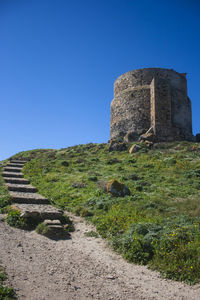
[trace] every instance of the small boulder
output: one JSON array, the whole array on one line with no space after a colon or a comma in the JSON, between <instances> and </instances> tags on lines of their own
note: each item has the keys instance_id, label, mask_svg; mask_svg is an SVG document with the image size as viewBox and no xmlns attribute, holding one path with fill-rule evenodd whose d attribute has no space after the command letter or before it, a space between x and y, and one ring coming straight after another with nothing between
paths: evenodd
<instances>
[{"instance_id":1,"label":"small boulder","mask_svg":"<svg viewBox=\"0 0 200 300\"><path fill-rule=\"evenodd\" d=\"M113 151L123 151L127 149L127 147L126 143L122 142L111 141L109 147L108 151L110 152Z\"/></svg>"},{"instance_id":2,"label":"small boulder","mask_svg":"<svg viewBox=\"0 0 200 300\"><path fill-rule=\"evenodd\" d=\"M154 144L154 143L147 140L145 142L146 147L150 149L152 149Z\"/></svg>"},{"instance_id":3,"label":"small boulder","mask_svg":"<svg viewBox=\"0 0 200 300\"><path fill-rule=\"evenodd\" d=\"M134 146L133 144L129 150L129 152L130 154L135 153L141 150L142 148L142 147L136 144L134 144Z\"/></svg>"},{"instance_id":4,"label":"small boulder","mask_svg":"<svg viewBox=\"0 0 200 300\"><path fill-rule=\"evenodd\" d=\"M139 134L133 131L131 131L127 133L124 137L124 141L127 143L133 142L138 140L139 135L137 135Z\"/></svg>"},{"instance_id":5,"label":"small boulder","mask_svg":"<svg viewBox=\"0 0 200 300\"><path fill-rule=\"evenodd\" d=\"M119 196L123 197L127 195L130 195L130 191L128 187L122 183L120 183L116 180L113 179L111 180L107 183L106 189L108 193L110 193L112 196L121 197Z\"/></svg>"},{"instance_id":6,"label":"small boulder","mask_svg":"<svg viewBox=\"0 0 200 300\"><path fill-rule=\"evenodd\" d=\"M151 133L146 133L140 136L139 140L142 141L147 141L152 142L152 143L156 141L156 135L155 137L154 133L149 132Z\"/></svg>"}]
</instances>

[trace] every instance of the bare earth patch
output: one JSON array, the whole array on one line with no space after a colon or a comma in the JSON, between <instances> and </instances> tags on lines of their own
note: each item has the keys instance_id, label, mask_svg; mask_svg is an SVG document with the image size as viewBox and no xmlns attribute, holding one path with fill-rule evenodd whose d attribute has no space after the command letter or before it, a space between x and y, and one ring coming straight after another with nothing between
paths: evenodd
<instances>
[{"instance_id":1,"label":"bare earth patch","mask_svg":"<svg viewBox=\"0 0 200 300\"><path fill-rule=\"evenodd\" d=\"M86 237L84 233L95 229L90 225L86 225L82 218L71 216L75 224L75 232L71 234L71 239L58 241L54 241L38 234L34 231L30 232L9 227L6 223L0 221L0 259L1 263L6 269L8 275L9 281L15 289L20 300L70 300L93 299L137 300L142 299L148 300L155 299L170 299L195 300L200 299L200 285L191 286L178 282L162 279L159 273L150 271L144 266L139 266L128 263L115 253L107 246L105 241L99 238Z\"/></svg>"}]
</instances>

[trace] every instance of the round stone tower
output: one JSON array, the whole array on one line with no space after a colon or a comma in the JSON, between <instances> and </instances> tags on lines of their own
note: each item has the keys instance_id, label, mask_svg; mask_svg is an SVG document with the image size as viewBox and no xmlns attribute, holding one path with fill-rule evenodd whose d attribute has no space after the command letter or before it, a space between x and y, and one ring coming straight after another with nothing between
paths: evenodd
<instances>
[{"instance_id":1,"label":"round stone tower","mask_svg":"<svg viewBox=\"0 0 200 300\"><path fill-rule=\"evenodd\" d=\"M191 102L187 95L187 82L185 73L179 73L171 69L151 68L146 68L128 72L120 76L114 83L114 98L111 104L111 113L110 138L114 139L118 137L123 137L130 132L136 141L140 135L151 129L155 135L158 141L189 140L193 139L192 131Z\"/></svg>"}]
</instances>

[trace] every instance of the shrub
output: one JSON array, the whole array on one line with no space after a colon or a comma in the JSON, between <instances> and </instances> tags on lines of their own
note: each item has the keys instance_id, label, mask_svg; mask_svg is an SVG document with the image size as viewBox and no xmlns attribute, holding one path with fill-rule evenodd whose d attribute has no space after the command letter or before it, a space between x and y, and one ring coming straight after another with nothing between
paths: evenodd
<instances>
[{"instance_id":1,"label":"shrub","mask_svg":"<svg viewBox=\"0 0 200 300\"><path fill-rule=\"evenodd\" d=\"M147 264L148 262L151 258L153 254L153 248L151 244L148 240L144 241L146 240L141 236L136 234L132 236L125 234L126 235L122 235L122 237L118 238L113 238L112 243L113 248L123 255L124 258L131 262L142 264Z\"/></svg>"},{"instance_id":2,"label":"shrub","mask_svg":"<svg viewBox=\"0 0 200 300\"><path fill-rule=\"evenodd\" d=\"M9 213L12 209L13 208L9 205L6 206L0 209L0 213L5 214Z\"/></svg>"},{"instance_id":3,"label":"shrub","mask_svg":"<svg viewBox=\"0 0 200 300\"><path fill-rule=\"evenodd\" d=\"M37 228L36 226L36 231L38 234L47 235L49 232L50 231L48 226L42 222L43 223L38 224Z\"/></svg>"},{"instance_id":4,"label":"shrub","mask_svg":"<svg viewBox=\"0 0 200 300\"><path fill-rule=\"evenodd\" d=\"M199 282L200 276L200 271L199 267L200 261L200 245L199 224L195 223L190 226L175 227L174 230L164 234L159 241L153 241L154 251L154 256L151 264L152 268L160 270L165 277L172 279L185 281L191 284Z\"/></svg>"},{"instance_id":5,"label":"shrub","mask_svg":"<svg viewBox=\"0 0 200 300\"><path fill-rule=\"evenodd\" d=\"M8 214L6 219L8 224L11 226L19 228L25 229L29 227L26 219L22 217L21 216L21 212L18 210L13 210L15 209L11 210Z\"/></svg>"},{"instance_id":6,"label":"shrub","mask_svg":"<svg viewBox=\"0 0 200 300\"><path fill-rule=\"evenodd\" d=\"M154 223L136 223L130 226L129 231L116 238L117 237L113 237L111 243L114 249L123 254L123 255L127 260L132 262L146 264L150 261L153 256L153 248L152 241L158 238L158 233L162 228Z\"/></svg>"},{"instance_id":7,"label":"shrub","mask_svg":"<svg viewBox=\"0 0 200 300\"><path fill-rule=\"evenodd\" d=\"M6 218L7 223L11 226L18 228L24 229L26 230L30 230L35 229L36 225L37 227L38 222L37 220L30 217L25 217L21 216L21 212L18 210L10 208L12 209L9 209L8 207L8 214Z\"/></svg>"},{"instance_id":8,"label":"shrub","mask_svg":"<svg viewBox=\"0 0 200 300\"><path fill-rule=\"evenodd\" d=\"M113 196L107 195L103 195L99 196L95 196L90 198L86 201L85 205L90 207L90 209L101 209L105 211L108 211L109 207L113 204L117 203L119 200L116 198L111 197Z\"/></svg>"},{"instance_id":9,"label":"shrub","mask_svg":"<svg viewBox=\"0 0 200 300\"><path fill-rule=\"evenodd\" d=\"M85 217L93 216L93 212L90 210L82 206L78 206L75 210L75 214L78 216Z\"/></svg>"},{"instance_id":10,"label":"shrub","mask_svg":"<svg viewBox=\"0 0 200 300\"><path fill-rule=\"evenodd\" d=\"M11 199L7 189L5 185L4 184L3 178L2 177L0 173L0 209L10 204L11 204ZM0 172L2 171L2 167L0 167Z\"/></svg>"},{"instance_id":11,"label":"shrub","mask_svg":"<svg viewBox=\"0 0 200 300\"><path fill-rule=\"evenodd\" d=\"M160 270L165 277L172 279L185 281L190 284L198 283L200 279L200 272L199 268L200 260L200 236L199 232L200 226L200 219L196 218L196 222L192 223L192 219L185 217L168 219L159 224L151 223L136 223L131 226L128 232L117 236L112 236L111 240L111 244L115 250L122 254L128 261L150 265L152 269Z\"/></svg>"},{"instance_id":12,"label":"shrub","mask_svg":"<svg viewBox=\"0 0 200 300\"><path fill-rule=\"evenodd\" d=\"M15 292L14 292L13 288L6 287L0 284L0 300L8 300L17 299L16 296Z\"/></svg>"},{"instance_id":13,"label":"shrub","mask_svg":"<svg viewBox=\"0 0 200 300\"><path fill-rule=\"evenodd\" d=\"M13 288L7 287L4 285L4 281L8 278L7 277L1 266L0 269L0 300L12 300L17 299L15 292L14 292Z\"/></svg>"},{"instance_id":14,"label":"shrub","mask_svg":"<svg viewBox=\"0 0 200 300\"><path fill-rule=\"evenodd\" d=\"M97 232L93 231L89 231L85 233L85 236L90 237L98 238L99 236Z\"/></svg>"}]
</instances>

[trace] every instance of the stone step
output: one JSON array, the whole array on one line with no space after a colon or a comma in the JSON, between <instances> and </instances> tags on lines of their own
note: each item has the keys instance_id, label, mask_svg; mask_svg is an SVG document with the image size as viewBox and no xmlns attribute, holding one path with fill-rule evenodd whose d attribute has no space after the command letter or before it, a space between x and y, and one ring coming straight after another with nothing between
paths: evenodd
<instances>
[{"instance_id":1,"label":"stone step","mask_svg":"<svg viewBox=\"0 0 200 300\"><path fill-rule=\"evenodd\" d=\"M48 225L54 226L52 225L59 226L57 225L62 226L60 220L56 219L57 220L53 219L54 220L45 219L44 222L45 225L50 226Z\"/></svg>"},{"instance_id":2,"label":"stone step","mask_svg":"<svg viewBox=\"0 0 200 300\"><path fill-rule=\"evenodd\" d=\"M2 172L2 176L4 177L19 178L23 178L23 174L22 173L8 172Z\"/></svg>"},{"instance_id":3,"label":"stone step","mask_svg":"<svg viewBox=\"0 0 200 300\"><path fill-rule=\"evenodd\" d=\"M16 184L10 183L6 183L6 185L9 191L13 191L22 192L34 193L38 191L36 188L31 185Z\"/></svg>"},{"instance_id":4,"label":"stone step","mask_svg":"<svg viewBox=\"0 0 200 300\"><path fill-rule=\"evenodd\" d=\"M35 193L29 193L17 192L9 191L10 195L13 201L13 202L18 203L36 204L49 204L49 200L48 199L44 197L39 194Z\"/></svg>"},{"instance_id":5,"label":"stone step","mask_svg":"<svg viewBox=\"0 0 200 300\"><path fill-rule=\"evenodd\" d=\"M10 167L6 167L5 166L4 171L9 172L21 172L22 170L22 168Z\"/></svg>"},{"instance_id":6,"label":"stone step","mask_svg":"<svg viewBox=\"0 0 200 300\"><path fill-rule=\"evenodd\" d=\"M48 232L44 234L46 236L50 238L58 238L66 236L67 234L64 229L63 225L61 224L59 220L44 220L44 224L48 227Z\"/></svg>"},{"instance_id":7,"label":"stone step","mask_svg":"<svg viewBox=\"0 0 200 300\"><path fill-rule=\"evenodd\" d=\"M26 160L10 160L11 163L17 163L24 164L28 161Z\"/></svg>"},{"instance_id":8,"label":"stone step","mask_svg":"<svg viewBox=\"0 0 200 300\"><path fill-rule=\"evenodd\" d=\"M62 218L63 214L62 210L56 208L50 205L34 204L13 204L12 207L21 211L21 216L27 217L32 219L41 222L47 219L48 220L59 220Z\"/></svg>"},{"instance_id":9,"label":"stone step","mask_svg":"<svg viewBox=\"0 0 200 300\"><path fill-rule=\"evenodd\" d=\"M53 225L47 225L49 229L50 228L51 229L51 233L57 233L61 231L63 231L64 227L61 225L51 224Z\"/></svg>"},{"instance_id":10,"label":"stone step","mask_svg":"<svg viewBox=\"0 0 200 300\"><path fill-rule=\"evenodd\" d=\"M18 163L9 163L5 166L8 167L10 167L23 168L24 164Z\"/></svg>"},{"instance_id":11,"label":"stone step","mask_svg":"<svg viewBox=\"0 0 200 300\"><path fill-rule=\"evenodd\" d=\"M4 181L7 183L20 184L24 185L27 184L27 185L30 184L30 181L26 179L22 178L16 178L8 177L4 177Z\"/></svg>"}]
</instances>

